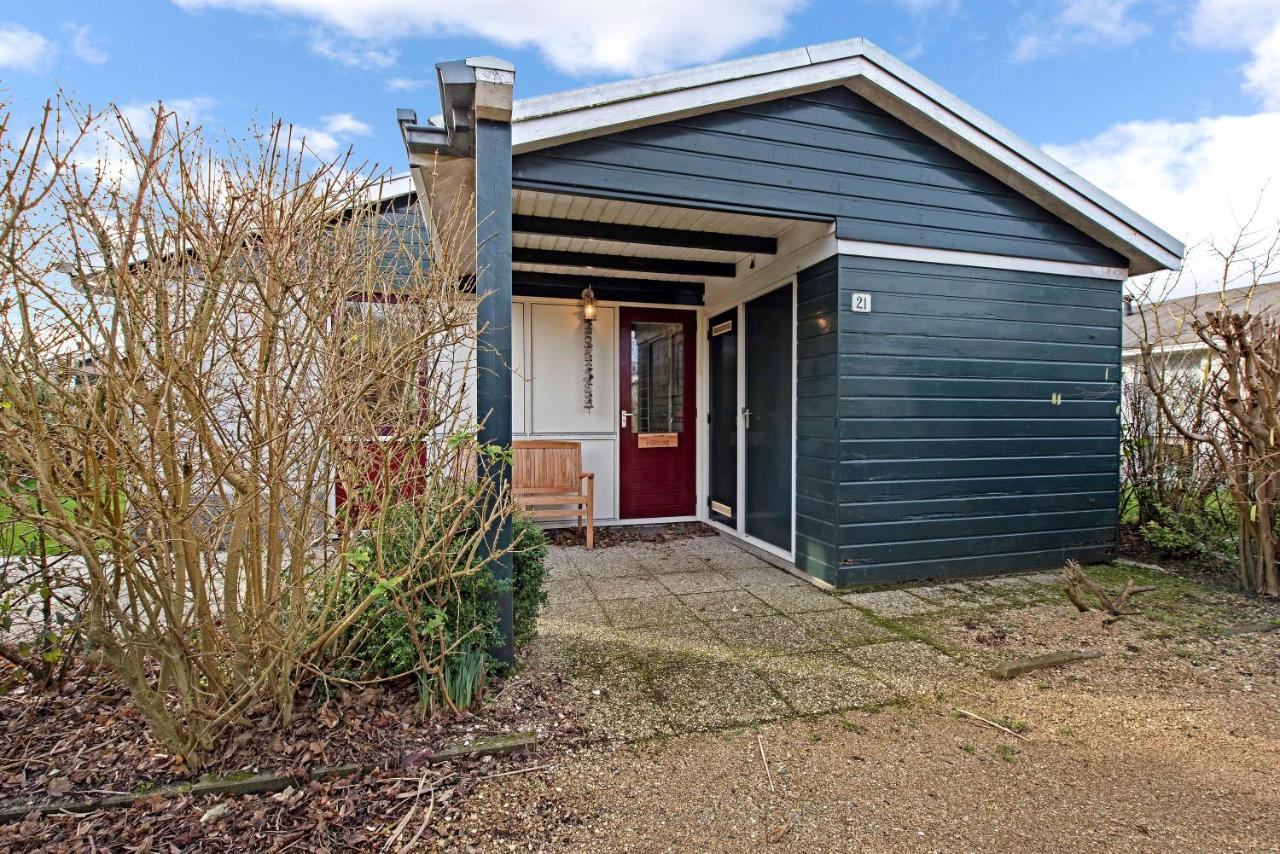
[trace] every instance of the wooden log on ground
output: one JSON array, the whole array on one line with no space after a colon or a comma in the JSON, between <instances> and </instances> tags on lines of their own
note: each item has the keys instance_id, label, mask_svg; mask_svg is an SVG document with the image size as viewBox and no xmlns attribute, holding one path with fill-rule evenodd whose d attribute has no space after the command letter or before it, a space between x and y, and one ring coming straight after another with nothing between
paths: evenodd
<instances>
[{"instance_id":1,"label":"wooden log on ground","mask_svg":"<svg viewBox=\"0 0 1280 854\"><path fill-rule=\"evenodd\" d=\"M1102 653L1096 650L1081 650L1077 651L1063 651L1037 656L1017 659L993 668L991 674L994 678L1002 680L1009 680L1021 675L1038 670L1084 660L1095 659L1101 657Z\"/></svg>"},{"instance_id":2,"label":"wooden log on ground","mask_svg":"<svg viewBox=\"0 0 1280 854\"><path fill-rule=\"evenodd\" d=\"M34 812L44 814L62 813L83 814L111 808L127 807L140 800L157 796L167 798L183 796L236 796L279 792L310 780L324 781L369 772L389 766L386 762L319 767L302 776L290 774L263 773L235 779L207 780L191 783L179 783L143 792L114 795L88 800L66 800L0 805L0 823L19 820ZM531 731L479 737L469 743L453 743L422 757L417 764L426 765L441 764L469 756L500 755L537 745L537 733Z\"/></svg>"}]
</instances>

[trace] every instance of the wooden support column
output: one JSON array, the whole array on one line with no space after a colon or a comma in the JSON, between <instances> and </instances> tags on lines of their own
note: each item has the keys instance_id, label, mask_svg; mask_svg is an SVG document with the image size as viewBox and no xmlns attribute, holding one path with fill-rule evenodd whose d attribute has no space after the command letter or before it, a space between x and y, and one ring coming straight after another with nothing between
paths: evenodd
<instances>
[{"instance_id":1,"label":"wooden support column","mask_svg":"<svg viewBox=\"0 0 1280 854\"><path fill-rule=\"evenodd\" d=\"M514 72L511 66L499 60L467 60L476 69L476 94L474 151L477 230L476 288L478 297L477 398L477 415L483 419L481 442L510 448L512 440L512 328L512 160L510 114ZM499 628L504 642L493 652L501 662L514 663L514 641L511 555L493 560L493 576L504 588L498 597ZM513 535L509 520L491 533L490 548L494 553L508 549ZM509 488L511 473L507 463L493 463L487 472Z\"/></svg>"}]
</instances>

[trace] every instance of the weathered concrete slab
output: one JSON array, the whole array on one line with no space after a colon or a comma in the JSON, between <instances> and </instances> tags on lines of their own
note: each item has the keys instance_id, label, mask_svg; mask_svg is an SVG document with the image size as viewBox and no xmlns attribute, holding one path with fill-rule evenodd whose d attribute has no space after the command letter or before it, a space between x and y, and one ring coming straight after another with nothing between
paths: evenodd
<instances>
[{"instance_id":1,"label":"weathered concrete slab","mask_svg":"<svg viewBox=\"0 0 1280 854\"><path fill-rule=\"evenodd\" d=\"M855 666L847 657L829 650L809 653L769 658L753 663L754 667L771 687L780 694L799 712L809 714L846 709L884 702L892 698L895 692L890 686L869 671Z\"/></svg>"},{"instance_id":2,"label":"weathered concrete slab","mask_svg":"<svg viewBox=\"0 0 1280 854\"><path fill-rule=\"evenodd\" d=\"M822 649L831 646L831 641L817 637L807 632L791 618L782 616L764 617L721 621L711 624L713 631L740 656L747 658L798 653Z\"/></svg>"},{"instance_id":3,"label":"weathered concrete slab","mask_svg":"<svg viewBox=\"0 0 1280 854\"><path fill-rule=\"evenodd\" d=\"M846 605L836 596L822 591L811 585L768 586L756 588L749 592L783 614L796 614L839 609L845 609Z\"/></svg>"},{"instance_id":4,"label":"weathered concrete slab","mask_svg":"<svg viewBox=\"0 0 1280 854\"><path fill-rule=\"evenodd\" d=\"M620 629L648 626L665 626L696 621L696 615L677 597L670 594L632 599L615 599L602 602L601 605L613 626Z\"/></svg>"},{"instance_id":5,"label":"weathered concrete slab","mask_svg":"<svg viewBox=\"0 0 1280 854\"><path fill-rule=\"evenodd\" d=\"M854 607L865 608L886 617L909 616L928 613L938 610L940 606L913 595L905 590L885 590L877 591L845 594L839 598Z\"/></svg>"}]
</instances>

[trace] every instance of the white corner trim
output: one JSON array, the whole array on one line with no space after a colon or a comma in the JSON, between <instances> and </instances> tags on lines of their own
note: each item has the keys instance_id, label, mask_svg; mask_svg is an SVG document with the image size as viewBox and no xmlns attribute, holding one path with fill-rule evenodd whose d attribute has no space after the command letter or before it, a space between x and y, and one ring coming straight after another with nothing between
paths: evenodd
<instances>
[{"instance_id":1,"label":"white corner trim","mask_svg":"<svg viewBox=\"0 0 1280 854\"><path fill-rule=\"evenodd\" d=\"M844 255L985 268L1124 281L1128 276L1127 268L1109 267L991 254L935 249L902 245L842 239L836 241L838 253Z\"/></svg>"}]
</instances>

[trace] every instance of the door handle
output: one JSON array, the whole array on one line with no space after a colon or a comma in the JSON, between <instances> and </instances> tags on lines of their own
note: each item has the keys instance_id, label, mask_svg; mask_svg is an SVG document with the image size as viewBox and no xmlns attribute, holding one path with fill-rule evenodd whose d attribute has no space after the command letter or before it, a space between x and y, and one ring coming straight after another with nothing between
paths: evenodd
<instances>
[{"instance_id":1,"label":"door handle","mask_svg":"<svg viewBox=\"0 0 1280 854\"><path fill-rule=\"evenodd\" d=\"M741 413L744 420L744 429L750 429L751 410L744 405L741 409Z\"/></svg>"},{"instance_id":2,"label":"door handle","mask_svg":"<svg viewBox=\"0 0 1280 854\"><path fill-rule=\"evenodd\" d=\"M621 429L625 430L628 425L628 419L634 417L633 413L626 410L621 410Z\"/></svg>"}]
</instances>

